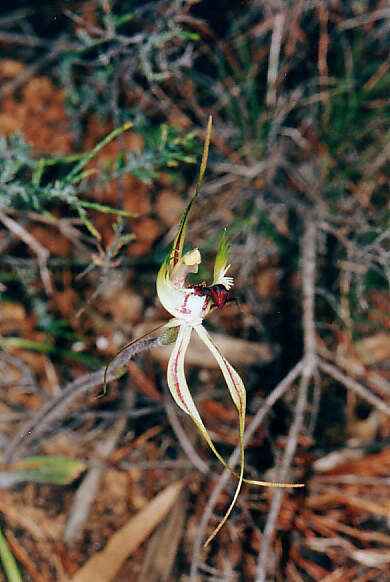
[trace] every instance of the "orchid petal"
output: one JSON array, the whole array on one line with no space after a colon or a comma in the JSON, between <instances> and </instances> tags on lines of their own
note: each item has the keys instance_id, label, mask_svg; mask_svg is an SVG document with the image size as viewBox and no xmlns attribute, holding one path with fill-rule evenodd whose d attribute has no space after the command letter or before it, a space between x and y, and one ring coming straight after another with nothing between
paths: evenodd
<instances>
[{"instance_id":1,"label":"orchid petal","mask_svg":"<svg viewBox=\"0 0 390 582\"><path fill-rule=\"evenodd\" d=\"M196 294L192 288L185 288L179 287L173 284L169 277L165 277L164 273L161 270L157 278L157 290L159 299L164 308L173 316L179 320L181 324L186 322L191 325L199 325L207 314L208 301L208 297Z\"/></svg>"},{"instance_id":2,"label":"orchid petal","mask_svg":"<svg viewBox=\"0 0 390 582\"><path fill-rule=\"evenodd\" d=\"M185 211L182 219L180 223L179 229L173 242L171 250L168 254L161 268L166 264L170 270L175 267L181 258L189 214L192 206L199 194L201 185L207 162L210 139L211 135L212 118L210 115L209 118L206 133L206 137L203 150L202 158L199 175L194 195L191 199Z\"/></svg>"},{"instance_id":3,"label":"orchid petal","mask_svg":"<svg viewBox=\"0 0 390 582\"><path fill-rule=\"evenodd\" d=\"M183 248L188 219L191 208L199 193L206 166L211 133L212 119L210 115L207 128L199 176L194 195L191 199L185 211L175 238L170 251L163 262L159 271L157 279L157 294L162 304L174 317L182 313L187 313L179 310L185 307L186 298L190 293L184 287L184 279L186 272L197 272L197 266L200 262L200 253L196 248L182 257ZM170 279L176 266L176 274L181 280L179 285ZM180 273L179 261L183 261L183 273ZM203 302L195 301L200 309L202 312ZM188 316L183 319L190 319Z\"/></svg>"},{"instance_id":4,"label":"orchid petal","mask_svg":"<svg viewBox=\"0 0 390 582\"><path fill-rule=\"evenodd\" d=\"M160 301L163 306L170 314L174 316L178 315L177 307L184 303L186 296L190 293L187 289L175 287L170 279L170 269L168 263L164 262L161 267L157 277L156 285L157 289L157 293Z\"/></svg>"},{"instance_id":5,"label":"orchid petal","mask_svg":"<svg viewBox=\"0 0 390 582\"><path fill-rule=\"evenodd\" d=\"M229 253L229 246L227 234L225 229L222 235L217 253L215 262L214 267L214 272L213 285L221 284L225 286L228 291L233 285L233 277L225 277L226 273L231 266L227 264Z\"/></svg>"},{"instance_id":6,"label":"orchid petal","mask_svg":"<svg viewBox=\"0 0 390 582\"><path fill-rule=\"evenodd\" d=\"M244 385L239 375L223 355L206 330L203 326L195 326L195 330L217 360L229 389L232 399L239 413L239 434L240 456L240 469L239 473L233 470L212 446L213 451L224 466L239 479L234 496L222 520L205 542L204 547L208 545L221 529L232 511L236 502L243 482L254 485L270 487L302 487L304 484L295 484L277 483L253 480L244 478L244 444L243 440L244 436L245 420L246 394Z\"/></svg>"}]
</instances>

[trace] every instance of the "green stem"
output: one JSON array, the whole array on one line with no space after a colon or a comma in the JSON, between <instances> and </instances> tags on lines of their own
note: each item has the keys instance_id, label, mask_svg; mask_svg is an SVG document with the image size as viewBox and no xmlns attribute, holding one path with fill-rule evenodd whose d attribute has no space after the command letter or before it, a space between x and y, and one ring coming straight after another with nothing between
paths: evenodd
<instances>
[{"instance_id":1,"label":"green stem","mask_svg":"<svg viewBox=\"0 0 390 582\"><path fill-rule=\"evenodd\" d=\"M73 168L66 178L66 182L71 182L80 172L97 154L97 153L113 140L134 125L130 122L126 122L125 124L118 128L114 130L109 134L101 141L89 152L84 156L82 160Z\"/></svg>"}]
</instances>

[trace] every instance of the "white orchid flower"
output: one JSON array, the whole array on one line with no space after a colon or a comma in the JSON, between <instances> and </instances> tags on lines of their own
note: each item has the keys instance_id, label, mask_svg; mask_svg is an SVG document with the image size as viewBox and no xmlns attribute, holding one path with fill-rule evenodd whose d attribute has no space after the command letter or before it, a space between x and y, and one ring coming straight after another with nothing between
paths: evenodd
<instances>
[{"instance_id":1,"label":"white orchid flower","mask_svg":"<svg viewBox=\"0 0 390 582\"><path fill-rule=\"evenodd\" d=\"M198 267L201 262L201 255L197 247L183 254L184 239L190 210L199 193L201 183L206 166L211 130L211 116L208 125L199 177L195 193L187 206L171 248L159 271L157 279L157 294L164 308L174 317L163 326L167 329L165 343L174 343L167 367L167 380L169 389L177 405L192 418L202 435L220 462L239 479L233 499L221 521L206 541L205 546L212 540L225 523L235 504L243 482L255 485L278 487L301 487L301 484L285 484L251 480L244 478L244 449L243 440L245 424L246 392L242 379L217 346L203 325L203 321L214 307L222 309L227 301L229 291L233 286L233 278L225 275L230 267L228 263L228 245L226 230L222 235L214 266L214 275L212 285L185 286L187 274L198 272ZM185 355L193 332L197 334L216 359L223 375L239 417L240 468L238 473L233 470L216 449L202 420L187 384L184 368Z\"/></svg>"}]
</instances>

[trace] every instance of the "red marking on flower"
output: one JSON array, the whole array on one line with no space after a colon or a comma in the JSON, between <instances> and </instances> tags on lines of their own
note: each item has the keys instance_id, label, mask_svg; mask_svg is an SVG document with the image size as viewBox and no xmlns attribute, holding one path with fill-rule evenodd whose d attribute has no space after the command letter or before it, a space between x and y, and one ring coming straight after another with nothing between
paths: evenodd
<instances>
[{"instance_id":1,"label":"red marking on flower","mask_svg":"<svg viewBox=\"0 0 390 582\"><path fill-rule=\"evenodd\" d=\"M186 295L184 298L183 304L180 309L176 310L180 313L186 314L190 314L191 312L191 310L186 307L189 297L189 295Z\"/></svg>"},{"instance_id":2,"label":"red marking on flower","mask_svg":"<svg viewBox=\"0 0 390 582\"><path fill-rule=\"evenodd\" d=\"M181 391L178 376L178 365L179 359L183 344L183 341L181 341L180 345L179 345L174 363L174 382L177 393L178 396L188 414L190 414L190 411Z\"/></svg>"}]
</instances>

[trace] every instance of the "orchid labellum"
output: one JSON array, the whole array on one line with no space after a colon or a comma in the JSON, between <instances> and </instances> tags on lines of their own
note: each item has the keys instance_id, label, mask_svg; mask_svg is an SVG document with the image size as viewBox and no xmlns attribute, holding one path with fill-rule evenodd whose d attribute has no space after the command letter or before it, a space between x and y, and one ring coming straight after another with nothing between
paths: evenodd
<instances>
[{"instance_id":1,"label":"orchid labellum","mask_svg":"<svg viewBox=\"0 0 390 582\"><path fill-rule=\"evenodd\" d=\"M243 482L255 485L278 487L300 487L302 484L286 484L257 481L244 478L244 449L243 440L245 423L246 393L242 378L224 356L203 325L203 321L214 307L222 309L227 302L229 290L233 287L233 278L226 275L230 267L228 263L228 243L225 231L222 235L215 260L213 281L210 287L205 284L191 286L186 284L187 274L198 272L198 267L201 262L201 255L197 247L183 254L184 239L190 210L199 193L201 183L206 166L211 130L211 116L208 124L199 177L195 193L187 207L172 246L160 269L157 279L157 292L162 305L174 317L164 325L166 329L165 336L171 338L164 343L175 342L168 362L167 379L169 389L176 403L185 413L189 414L205 440L220 462L239 479L233 499L223 518L205 543L206 546L215 536L226 521L234 506ZM240 467L238 474L231 468L216 449L197 409L186 381L184 366L185 357L192 333L196 333L215 358L221 370L239 417Z\"/></svg>"}]
</instances>

